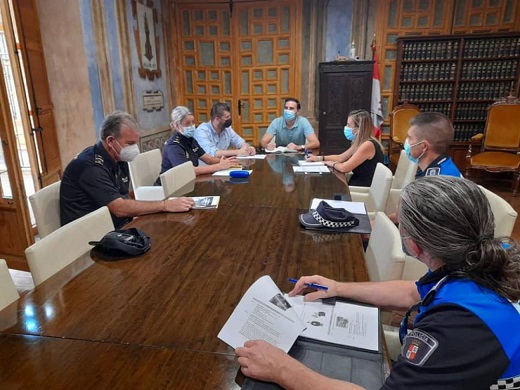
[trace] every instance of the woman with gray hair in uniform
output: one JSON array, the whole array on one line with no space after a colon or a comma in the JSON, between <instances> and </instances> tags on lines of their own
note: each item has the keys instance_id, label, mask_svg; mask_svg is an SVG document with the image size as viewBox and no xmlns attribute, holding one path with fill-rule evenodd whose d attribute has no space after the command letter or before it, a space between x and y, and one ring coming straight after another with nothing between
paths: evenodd
<instances>
[{"instance_id":1,"label":"woman with gray hair in uniform","mask_svg":"<svg viewBox=\"0 0 520 390\"><path fill-rule=\"evenodd\" d=\"M173 131L172 135L166 142L163 151L163 157L161 169L161 174L171 168L188 161L192 161L196 175L206 174L230 168L237 163L236 157L228 158L217 158L209 155L202 149L194 137L195 127L194 116L188 108L183 106L178 106L172 110L170 127ZM203 161L207 165L199 166L199 160Z\"/></svg>"},{"instance_id":2,"label":"woman with gray hair in uniform","mask_svg":"<svg viewBox=\"0 0 520 390\"><path fill-rule=\"evenodd\" d=\"M302 292L309 282L327 286L328 290L313 291L305 296L306 301L335 296L339 296L375 305L386 310L408 310L400 330L403 345L399 357L382 389L520 389L520 305L520 253L516 243L508 238L494 238L495 221L487 198L477 185L465 179L448 176L431 176L418 179L404 188L398 211L400 235L406 252L428 266L429 272L416 282L401 280L360 283L342 283L320 276L306 276L301 278L289 294L293 296ZM286 388L310 389L325 388L358 389L357 385L324 377L304 366L280 350L262 341L250 341L236 351L243 373L254 378L275 382ZM407 331L408 317L413 311L418 311L412 330Z\"/></svg>"}]
</instances>

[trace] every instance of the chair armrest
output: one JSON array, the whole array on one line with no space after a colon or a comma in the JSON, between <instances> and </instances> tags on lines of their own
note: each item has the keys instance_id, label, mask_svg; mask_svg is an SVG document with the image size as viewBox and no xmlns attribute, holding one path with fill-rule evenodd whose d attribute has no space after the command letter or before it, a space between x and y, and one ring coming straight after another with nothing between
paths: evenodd
<instances>
[{"instance_id":1,"label":"chair armrest","mask_svg":"<svg viewBox=\"0 0 520 390\"><path fill-rule=\"evenodd\" d=\"M393 136L392 139L392 141L398 144L403 145L404 142L400 140L401 139L397 136Z\"/></svg>"},{"instance_id":2,"label":"chair armrest","mask_svg":"<svg viewBox=\"0 0 520 390\"><path fill-rule=\"evenodd\" d=\"M474 143L482 143L482 138L483 140L484 135L483 133L479 133L471 137L471 142Z\"/></svg>"}]
</instances>

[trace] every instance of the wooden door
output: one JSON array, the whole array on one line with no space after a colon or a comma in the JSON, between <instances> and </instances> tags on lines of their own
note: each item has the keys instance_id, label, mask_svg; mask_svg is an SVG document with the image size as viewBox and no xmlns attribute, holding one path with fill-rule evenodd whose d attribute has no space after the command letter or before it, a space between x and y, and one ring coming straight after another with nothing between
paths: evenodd
<instances>
[{"instance_id":1,"label":"wooden door","mask_svg":"<svg viewBox=\"0 0 520 390\"><path fill-rule=\"evenodd\" d=\"M346 124L348 113L355 109L364 109L370 112L372 87L373 61L354 61L350 62L341 62L319 63L319 138L322 150L326 153L341 153L349 147L350 143L345 138L343 129Z\"/></svg>"},{"instance_id":2,"label":"wooden door","mask_svg":"<svg viewBox=\"0 0 520 390\"><path fill-rule=\"evenodd\" d=\"M232 5L219 3L176 3L175 10L177 46L176 69L181 76L178 80L178 104L185 104L193 110L198 124L209 120L211 107L216 102L227 102L232 110L233 128L249 142L257 145L270 122L282 112L282 102L285 97L298 96L300 75L301 47L301 1L282 0L277 2L267 1L236 3Z\"/></svg>"},{"instance_id":3,"label":"wooden door","mask_svg":"<svg viewBox=\"0 0 520 390\"><path fill-rule=\"evenodd\" d=\"M11 0L13 4L14 18L20 45L21 60L25 77L28 100L29 112L33 129L33 143L39 162L39 180L41 188L53 183L61 178L61 162L52 104L41 38L36 4L36 0Z\"/></svg>"},{"instance_id":4,"label":"wooden door","mask_svg":"<svg viewBox=\"0 0 520 390\"><path fill-rule=\"evenodd\" d=\"M24 189L22 173L17 152L15 134L6 87L3 70L0 65L0 258L6 258L10 267L21 269L28 269L24 260L24 251L32 242L31 230L28 207Z\"/></svg>"}]
</instances>

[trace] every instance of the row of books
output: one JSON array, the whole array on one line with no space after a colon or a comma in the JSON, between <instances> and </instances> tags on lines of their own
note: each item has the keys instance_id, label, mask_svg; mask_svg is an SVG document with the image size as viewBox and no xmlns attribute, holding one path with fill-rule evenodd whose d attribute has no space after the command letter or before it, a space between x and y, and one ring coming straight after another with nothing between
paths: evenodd
<instances>
[{"instance_id":1,"label":"row of books","mask_svg":"<svg viewBox=\"0 0 520 390\"><path fill-rule=\"evenodd\" d=\"M483 124L469 124L461 125L455 124L454 127L455 130L454 135L454 141L461 142L469 142L472 136L483 132Z\"/></svg>"},{"instance_id":2,"label":"row of books","mask_svg":"<svg viewBox=\"0 0 520 390\"><path fill-rule=\"evenodd\" d=\"M460 84L458 92L458 99L463 100L473 100L477 99L484 100L495 100L508 94L512 87L512 83L508 82L496 82L492 83L464 83Z\"/></svg>"},{"instance_id":3,"label":"row of books","mask_svg":"<svg viewBox=\"0 0 520 390\"><path fill-rule=\"evenodd\" d=\"M462 104L458 105L455 114L455 120L485 120L487 114L487 110L490 104L486 102L487 103L480 103Z\"/></svg>"},{"instance_id":4,"label":"row of books","mask_svg":"<svg viewBox=\"0 0 520 390\"><path fill-rule=\"evenodd\" d=\"M520 37L513 37L509 38L478 39L474 40L465 40L463 53L463 57L468 58L478 58L501 57L507 57L520 56Z\"/></svg>"},{"instance_id":5,"label":"row of books","mask_svg":"<svg viewBox=\"0 0 520 390\"><path fill-rule=\"evenodd\" d=\"M446 40L442 41L414 42L408 42L404 45L402 59L405 60L421 60L444 59L453 59L458 57L459 43L457 40Z\"/></svg>"},{"instance_id":6,"label":"row of books","mask_svg":"<svg viewBox=\"0 0 520 390\"><path fill-rule=\"evenodd\" d=\"M421 103L417 105L419 109L423 112L438 112L450 117L452 107L452 103Z\"/></svg>"},{"instance_id":7,"label":"row of books","mask_svg":"<svg viewBox=\"0 0 520 390\"><path fill-rule=\"evenodd\" d=\"M401 71L401 81L409 81L432 80L455 80L456 63L430 63L424 64L412 63L410 64L403 64Z\"/></svg>"},{"instance_id":8,"label":"row of books","mask_svg":"<svg viewBox=\"0 0 520 390\"><path fill-rule=\"evenodd\" d=\"M399 88L399 100L420 101L451 100L452 101L454 84L449 84L437 83L435 84L401 84Z\"/></svg>"},{"instance_id":9,"label":"row of books","mask_svg":"<svg viewBox=\"0 0 520 390\"><path fill-rule=\"evenodd\" d=\"M494 61L478 63L472 62L463 64L461 72L461 77L467 79L493 79L516 78L518 66L518 60L504 60L500 61Z\"/></svg>"}]
</instances>

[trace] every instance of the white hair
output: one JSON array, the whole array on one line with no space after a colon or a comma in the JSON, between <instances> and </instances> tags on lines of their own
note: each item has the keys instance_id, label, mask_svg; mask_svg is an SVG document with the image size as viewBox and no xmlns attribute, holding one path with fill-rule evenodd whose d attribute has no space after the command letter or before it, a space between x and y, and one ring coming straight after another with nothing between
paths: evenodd
<instances>
[{"instance_id":1,"label":"white hair","mask_svg":"<svg viewBox=\"0 0 520 390\"><path fill-rule=\"evenodd\" d=\"M183 106L177 106L172 110L171 115L171 120L170 127L173 129L175 126L180 124L183 119L190 115L194 115L192 113L187 107Z\"/></svg>"}]
</instances>

